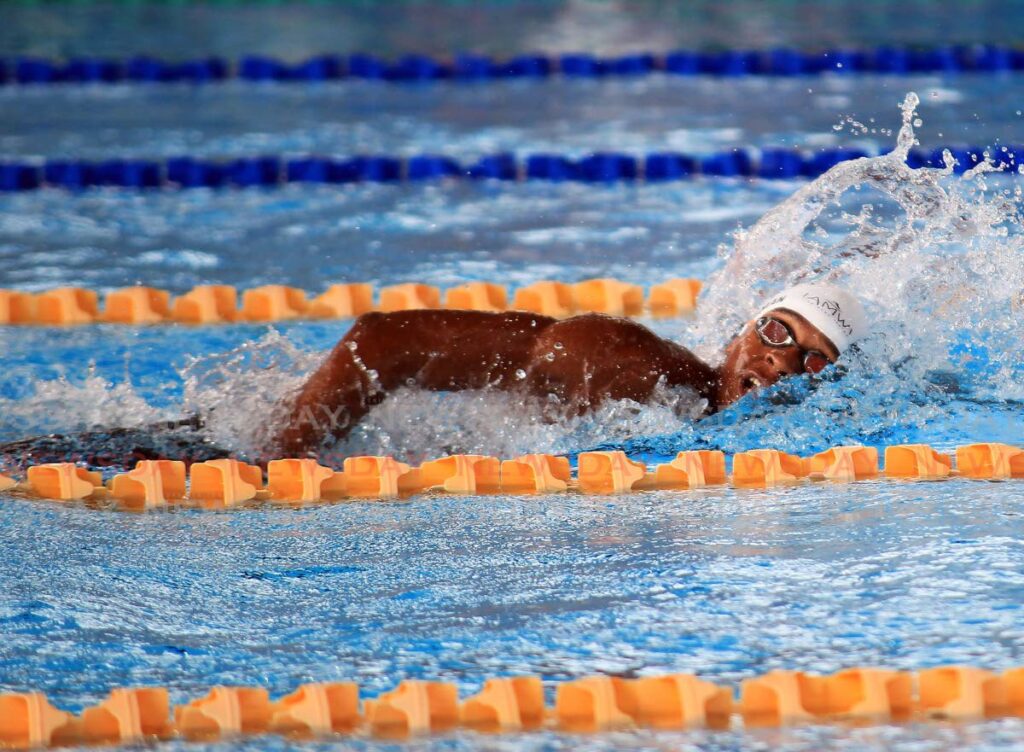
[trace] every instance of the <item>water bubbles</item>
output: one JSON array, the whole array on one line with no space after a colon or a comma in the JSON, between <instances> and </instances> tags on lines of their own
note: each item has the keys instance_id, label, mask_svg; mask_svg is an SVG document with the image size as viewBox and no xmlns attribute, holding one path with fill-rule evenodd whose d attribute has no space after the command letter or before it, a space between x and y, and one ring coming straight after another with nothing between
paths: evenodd
<instances>
[{"instance_id":1,"label":"water bubbles","mask_svg":"<svg viewBox=\"0 0 1024 752\"><path fill-rule=\"evenodd\" d=\"M559 342L555 342L552 347L556 350L562 350L564 347L563 343Z\"/></svg>"},{"instance_id":2,"label":"water bubbles","mask_svg":"<svg viewBox=\"0 0 1024 752\"><path fill-rule=\"evenodd\" d=\"M514 373L516 380L523 380L526 378L527 374L525 370L520 368L521 369L516 369Z\"/></svg>"},{"instance_id":3,"label":"water bubbles","mask_svg":"<svg viewBox=\"0 0 1024 752\"><path fill-rule=\"evenodd\" d=\"M549 361L547 362L552 362L554 361L556 356L553 352L549 352L544 355L544 360Z\"/></svg>"},{"instance_id":4,"label":"water bubbles","mask_svg":"<svg viewBox=\"0 0 1024 752\"><path fill-rule=\"evenodd\" d=\"M411 388L416 386L417 385L417 381L414 377L410 377L405 380L405 384L406 386Z\"/></svg>"},{"instance_id":5,"label":"water bubbles","mask_svg":"<svg viewBox=\"0 0 1024 752\"><path fill-rule=\"evenodd\" d=\"M918 118L913 119L913 124L915 128L919 128L922 127L923 123L922 119Z\"/></svg>"}]
</instances>

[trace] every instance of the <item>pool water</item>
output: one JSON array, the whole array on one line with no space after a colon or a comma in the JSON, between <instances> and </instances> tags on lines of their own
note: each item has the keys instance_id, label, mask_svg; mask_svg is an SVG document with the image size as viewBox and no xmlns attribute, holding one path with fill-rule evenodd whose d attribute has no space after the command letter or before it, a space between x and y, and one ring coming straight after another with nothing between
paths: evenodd
<instances>
[{"instance_id":1,"label":"pool water","mask_svg":"<svg viewBox=\"0 0 1024 752\"><path fill-rule=\"evenodd\" d=\"M617 497L419 497L404 503L346 503L298 508L259 505L222 513L177 509L134 516L0 495L0 691L43 690L61 707L80 710L119 685L167 685L177 703L220 683L260 685L279 695L311 680L356 680L370 697L409 677L454 681L465 696L495 675L539 674L552 697L554 682L595 673L634 676L682 670L731 684L778 667L825 673L860 664L912 669L957 662L1000 670L1024 663L1021 485L954 481L815 485L765 491L656 492ZM0 287L33 290L73 284L104 291L139 282L181 293L198 284L291 284L316 292L338 281L521 284L609 275L646 286L679 275L709 280L697 318L643 322L710 358L767 294L806 275L832 277L861 291L876 327L873 337L820 380L794 379L694 424L689 396L664 392L654 405L614 404L566 425L552 425L508 395L402 393L386 401L328 457L380 451L415 461L453 451L575 453L616 447L653 464L691 447L735 451L768 446L805 455L838 444L927 442L942 450L977 440L1024 444L1020 177L905 174L890 159L828 175L818 183L705 179L661 185L496 184L480 183L134 192L108 189L0 194ZM595 150L708 152L734 146L897 146L905 93L918 92L920 125L906 121L922 145L1016 143L1024 78L1017 75L710 80L652 76L634 80L411 86L347 82L328 85L0 88L0 155L15 157L210 156L443 152L463 160L501 150L579 155ZM254 451L274 405L348 329L341 321L214 327L0 328L0 440L206 414L209 439L243 456ZM1024 748L1024 721L1009 719L984 723L680 733L631 732L583 739L550 733L495 739L461 733L421 743L436 748L898 748ZM154 39L153 54L193 56L173 24L238 22L232 33L211 34L205 54L316 52L300 46L318 13L343 14L342 6L294 8L293 46L257 47L257 31L282 7L129 9L99 50L85 47L107 11L74 5L59 50L45 33L0 31L0 54L134 53L134 39ZM608 2L608 37L590 37L587 4L530 4L523 25L506 32L505 3L480 10L481 48L495 54L530 49L530 23L550 30L547 5L559 9L566 36L551 48L615 52L640 29L664 28L640 46L697 44L685 22L666 23L657 3L634 17ZM847 43L940 42L940 25L911 21L895 40L891 14L861 14L835 3ZM751 12L745 45L807 44L797 24ZM373 11L358 41L332 41L331 49L347 53L388 25ZM978 22L978 41L998 41L1011 24ZM380 53L410 50L406 38L388 26ZM953 24L957 8L928 4L927 18ZM292 746L270 736L245 742L263 750ZM11 11L24 20L56 12L41 6ZM435 51L457 49L460 36L442 36ZM978 20L999 15L979 3Z\"/></svg>"}]
</instances>

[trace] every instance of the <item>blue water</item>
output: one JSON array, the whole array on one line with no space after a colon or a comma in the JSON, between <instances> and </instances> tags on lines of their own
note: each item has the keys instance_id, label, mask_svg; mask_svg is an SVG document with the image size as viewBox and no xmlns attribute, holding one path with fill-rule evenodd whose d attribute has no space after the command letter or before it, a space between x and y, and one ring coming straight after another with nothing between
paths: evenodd
<instances>
[{"instance_id":1,"label":"blue water","mask_svg":"<svg viewBox=\"0 0 1024 752\"><path fill-rule=\"evenodd\" d=\"M0 495L0 691L44 690L60 706L80 710L119 685L166 684L178 703L218 683L265 685L275 696L311 680L355 679L370 697L411 676L454 681L465 695L494 675L540 674L551 697L554 682L597 672L628 676L684 670L730 684L777 667L825 672L860 664L912 669L959 661L1000 670L1024 663L1021 485L953 480L597 497L422 497L406 503L349 503L292 508L258 505L221 514L177 509L136 516ZM646 286L673 276L712 277L723 265L737 228L748 229L803 182L701 180L658 186L435 184L140 193L106 190L0 195L0 286L32 290L70 284L105 290L141 282L180 293L199 283L293 284L315 292L336 281L459 283L480 278L509 284L610 275ZM445 152L462 159L489 152L708 151L737 146L893 146L904 92L921 93L921 144L1020 142L1021 76L873 77L795 81L650 78L631 80L401 88L353 82L328 86L68 87L0 89L0 156L69 157ZM861 279L878 332L840 378L798 379L695 425L671 399L653 406L617 405L568 426L548 426L513 401L493 395L401 395L384 403L338 452L386 451L415 459L457 450L502 453L616 447L653 463L693 446L738 451L766 445L806 454L834 444L926 441L941 449L983 439L1023 444L1024 365L1012 292L1020 280L1017 177L991 177L982 193L951 177L944 188L965 200L913 225L944 229L870 259L872 237L892 238L902 225L893 201L875 197L870 221L854 221L867 192L850 191L804 239L839 245L856 229L850 279ZM971 23L962 23L958 4L793 4L769 11L752 3L674 12L657 3L489 3L484 6L401 4L392 13L349 5L160 8L87 6L4 8L0 54L153 53L172 57L263 52L298 58L320 51L438 52L471 47L495 54L537 49L613 52L735 40L736 45L1009 41L1018 9L972 3ZM215 407L214 440L243 452L276 396L295 384L346 330L347 321L275 326L0 328L0 442L43 433L142 423ZM986 723L714 733L631 733L584 739L548 733L494 740L461 733L428 744L437 748L951 749L1024 747L1024 723L1011 719ZM714 345L701 321L684 319L644 322L683 344ZM271 36L265 26L286 11L293 23ZM246 743L263 750L287 747L268 737ZM767 263L760 278L777 283L786 276Z\"/></svg>"}]
</instances>

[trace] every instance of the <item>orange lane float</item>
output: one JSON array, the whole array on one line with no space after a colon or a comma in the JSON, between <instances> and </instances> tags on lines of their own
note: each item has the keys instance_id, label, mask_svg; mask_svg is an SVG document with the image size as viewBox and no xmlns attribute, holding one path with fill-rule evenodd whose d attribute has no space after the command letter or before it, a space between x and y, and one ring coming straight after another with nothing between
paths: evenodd
<instances>
[{"instance_id":1,"label":"orange lane float","mask_svg":"<svg viewBox=\"0 0 1024 752\"><path fill-rule=\"evenodd\" d=\"M737 716L747 728L833 722L875 724L931 719L974 720L1004 716L1024 717L1024 668L1010 669L1001 674L974 667L945 666L912 672L870 667L848 668L826 676L778 670L742 681L738 704L731 689L685 673L628 679L598 675L557 683L554 708L546 708L541 680L531 676L487 679L481 691L460 703L454 684L410 679L359 706L359 687L351 682L305 684L273 703L265 689L216 686L205 696L170 709L168 691L163 687L114 689L101 704L85 709L79 718L52 706L42 693L0 694L0 747L22 748L80 744L137 744L176 737L188 740L207 741L271 732L301 739L356 732L366 723L371 734L388 739L448 731L459 725L485 733L514 733L552 727L571 732L601 732L640 726L664 729L695 728L726 729Z\"/></svg>"},{"instance_id":2,"label":"orange lane float","mask_svg":"<svg viewBox=\"0 0 1024 752\"><path fill-rule=\"evenodd\" d=\"M281 285L267 285L247 290L243 294L240 316L242 320L254 322L269 322L296 319L305 315L309 306L305 291L298 288Z\"/></svg>"},{"instance_id":3,"label":"orange lane float","mask_svg":"<svg viewBox=\"0 0 1024 752\"><path fill-rule=\"evenodd\" d=\"M379 695L375 700L365 700L364 705L365 716L372 732L378 735L391 738L399 738L449 730L457 725L459 719L457 689L453 684L415 680L405 680L396 689Z\"/></svg>"},{"instance_id":4,"label":"orange lane float","mask_svg":"<svg viewBox=\"0 0 1024 752\"><path fill-rule=\"evenodd\" d=\"M692 313L696 310L697 298L702 288L701 280L680 278L669 280L660 284L653 285L650 289L648 297L648 309L652 316L660 318L678 316Z\"/></svg>"},{"instance_id":5,"label":"orange lane float","mask_svg":"<svg viewBox=\"0 0 1024 752\"><path fill-rule=\"evenodd\" d=\"M643 311L643 291L641 287L610 278L585 280L571 286L575 310L579 312L597 312L617 316L640 316Z\"/></svg>"},{"instance_id":6,"label":"orange lane float","mask_svg":"<svg viewBox=\"0 0 1024 752\"><path fill-rule=\"evenodd\" d=\"M501 489L509 493L557 493L566 491L571 477L571 471L568 458L542 454L522 455L514 460L506 460L501 463Z\"/></svg>"},{"instance_id":7,"label":"orange lane float","mask_svg":"<svg viewBox=\"0 0 1024 752\"><path fill-rule=\"evenodd\" d=\"M11 748L22 749L55 746L70 746L79 741L80 734L78 721L71 713L57 709L51 705L45 695L39 692L28 692L17 694L0 694L0 748Z\"/></svg>"},{"instance_id":8,"label":"orange lane float","mask_svg":"<svg viewBox=\"0 0 1024 752\"><path fill-rule=\"evenodd\" d=\"M586 493L608 494L631 492L636 484L644 480L646 469L645 464L631 460L621 451L580 452L578 459L577 476L580 490Z\"/></svg>"},{"instance_id":9,"label":"orange lane float","mask_svg":"<svg viewBox=\"0 0 1024 752\"><path fill-rule=\"evenodd\" d=\"M170 295L168 291L142 286L136 286L113 291L107 294L104 301L104 309L98 320L107 323L132 324L154 324L166 321L170 315Z\"/></svg>"},{"instance_id":10,"label":"orange lane float","mask_svg":"<svg viewBox=\"0 0 1024 752\"><path fill-rule=\"evenodd\" d=\"M176 322L188 324L217 324L234 322L239 319L237 290L233 286L223 285L201 285L174 299L170 317Z\"/></svg>"},{"instance_id":11,"label":"orange lane float","mask_svg":"<svg viewBox=\"0 0 1024 752\"><path fill-rule=\"evenodd\" d=\"M35 296L35 306L34 319L36 323L44 325L76 325L92 323L98 319L98 296L94 291L71 287L65 287L42 292Z\"/></svg>"},{"instance_id":12,"label":"orange lane float","mask_svg":"<svg viewBox=\"0 0 1024 752\"><path fill-rule=\"evenodd\" d=\"M450 493L467 494L492 494L501 491L500 476L501 463L497 458L480 455L453 455L424 463L419 468L421 483L425 489L439 489Z\"/></svg>"},{"instance_id":13,"label":"orange lane float","mask_svg":"<svg viewBox=\"0 0 1024 752\"><path fill-rule=\"evenodd\" d=\"M489 733L509 732L538 729L544 724L545 708L542 683L538 677L489 678L479 693L468 698L459 708L460 721L462 725Z\"/></svg>"},{"instance_id":14,"label":"orange lane float","mask_svg":"<svg viewBox=\"0 0 1024 752\"><path fill-rule=\"evenodd\" d=\"M189 470L190 479L189 498L195 500L215 502L225 506L231 506L257 498L263 485L261 468L232 459L219 459L193 464Z\"/></svg>"},{"instance_id":15,"label":"orange lane float","mask_svg":"<svg viewBox=\"0 0 1024 752\"><path fill-rule=\"evenodd\" d=\"M32 295L14 290L0 289L0 324L28 324L34 321L35 301Z\"/></svg>"},{"instance_id":16,"label":"orange lane float","mask_svg":"<svg viewBox=\"0 0 1024 752\"><path fill-rule=\"evenodd\" d=\"M958 472L963 476L976 479L995 479L1004 480L1014 478L1024 478L1024 450L1001 443L981 443L958 447L956 451L956 464Z\"/></svg>"},{"instance_id":17,"label":"orange lane float","mask_svg":"<svg viewBox=\"0 0 1024 752\"><path fill-rule=\"evenodd\" d=\"M721 451L713 450L680 451L670 463L657 466L655 470L655 488L669 490L702 488L711 485L726 483L725 456Z\"/></svg>"},{"instance_id":18,"label":"orange lane float","mask_svg":"<svg viewBox=\"0 0 1024 752\"><path fill-rule=\"evenodd\" d=\"M271 718L271 706L267 690L262 688L217 686L211 689L207 696L174 708L174 716L179 734L189 740L209 740L234 737L239 735L264 733L268 730Z\"/></svg>"},{"instance_id":19,"label":"orange lane float","mask_svg":"<svg viewBox=\"0 0 1024 752\"><path fill-rule=\"evenodd\" d=\"M100 473L87 470L72 463L48 463L30 467L27 472L27 481L30 492L39 497L58 500L74 500L83 499L92 495L98 487L102 487L102 479Z\"/></svg>"},{"instance_id":20,"label":"orange lane float","mask_svg":"<svg viewBox=\"0 0 1024 752\"><path fill-rule=\"evenodd\" d=\"M566 731L579 732L593 732L627 728L634 725L633 718L623 711L619 704L619 696L616 690L616 680L607 676L593 676L559 684L556 692L555 717L559 727Z\"/></svg>"},{"instance_id":21,"label":"orange lane float","mask_svg":"<svg viewBox=\"0 0 1024 752\"><path fill-rule=\"evenodd\" d=\"M498 284L483 282L473 282L447 289L445 294L444 307L448 309L455 309L497 312L508 310L508 295L506 287Z\"/></svg>"},{"instance_id":22,"label":"orange lane float","mask_svg":"<svg viewBox=\"0 0 1024 752\"><path fill-rule=\"evenodd\" d=\"M309 316L313 318L348 318L355 317L373 310L373 289L371 285L358 283L334 284L323 293L312 300L308 309Z\"/></svg>"},{"instance_id":23,"label":"orange lane float","mask_svg":"<svg viewBox=\"0 0 1024 752\"><path fill-rule=\"evenodd\" d=\"M184 463L180 461L158 460L141 460L130 472L114 475L110 484L111 495L130 506L145 508L164 505L169 501L184 499L186 494L186 473Z\"/></svg>"},{"instance_id":24,"label":"orange lane float","mask_svg":"<svg viewBox=\"0 0 1024 752\"><path fill-rule=\"evenodd\" d=\"M621 679L614 680L618 706L639 725L666 729L673 728L700 727L725 728L733 711L732 689L713 684L688 674L676 674L666 676L648 677L633 680Z\"/></svg>"},{"instance_id":25,"label":"orange lane float","mask_svg":"<svg viewBox=\"0 0 1024 752\"><path fill-rule=\"evenodd\" d=\"M513 298L512 309L560 318L568 317L575 312L572 289L568 284L554 281L541 281L516 290Z\"/></svg>"},{"instance_id":26,"label":"orange lane float","mask_svg":"<svg viewBox=\"0 0 1024 752\"><path fill-rule=\"evenodd\" d=\"M340 499L346 495L346 478L344 473L339 473L320 465L313 459L282 459L270 461L268 465L268 479L267 488L271 499L278 501L287 501L302 502Z\"/></svg>"},{"instance_id":27,"label":"orange lane float","mask_svg":"<svg viewBox=\"0 0 1024 752\"><path fill-rule=\"evenodd\" d=\"M269 730L274 733L305 738L324 736L334 733L347 733L352 731L362 722L359 707L359 688L355 682L339 682L335 683L313 683L301 685L297 690L272 704Z\"/></svg>"},{"instance_id":28,"label":"orange lane float","mask_svg":"<svg viewBox=\"0 0 1024 752\"><path fill-rule=\"evenodd\" d=\"M885 451L884 470L886 476L893 478L910 478L931 480L945 478L951 474L952 458L948 455L937 452L930 446L923 444L888 446Z\"/></svg>"},{"instance_id":29,"label":"orange lane float","mask_svg":"<svg viewBox=\"0 0 1024 752\"><path fill-rule=\"evenodd\" d=\"M346 458L343 465L347 486L347 492L350 497L361 498L395 499L408 496L421 491L423 486L418 469L414 470L407 464L399 462L388 456L363 456Z\"/></svg>"},{"instance_id":30,"label":"orange lane float","mask_svg":"<svg viewBox=\"0 0 1024 752\"><path fill-rule=\"evenodd\" d=\"M771 449L760 449L737 453L733 459L733 472L732 481L735 488L763 488L798 483L808 475L805 461L797 456Z\"/></svg>"},{"instance_id":31,"label":"orange lane float","mask_svg":"<svg viewBox=\"0 0 1024 752\"><path fill-rule=\"evenodd\" d=\"M170 721L170 703L167 689L160 687L150 688L125 688L112 690L108 698L98 705L84 710L81 719L81 740L91 744L128 744L154 739L164 739L173 735L174 729Z\"/></svg>"},{"instance_id":32,"label":"orange lane float","mask_svg":"<svg viewBox=\"0 0 1024 752\"><path fill-rule=\"evenodd\" d=\"M1008 708L1007 688L1002 677L982 669L962 666L946 666L921 671L918 675L919 709L924 713L931 716L956 719L993 717L1005 714Z\"/></svg>"},{"instance_id":33,"label":"orange lane float","mask_svg":"<svg viewBox=\"0 0 1024 752\"><path fill-rule=\"evenodd\" d=\"M380 292L379 310L383 312L392 312L404 310L429 309L437 309L441 307L440 292L439 288L430 285L413 283L407 283L382 288Z\"/></svg>"},{"instance_id":34,"label":"orange lane float","mask_svg":"<svg viewBox=\"0 0 1024 752\"><path fill-rule=\"evenodd\" d=\"M854 446L842 446L832 448L814 455L808 459L807 469L810 477L818 479L848 482L877 477L879 473L878 452L874 447Z\"/></svg>"},{"instance_id":35,"label":"orange lane float","mask_svg":"<svg viewBox=\"0 0 1024 752\"><path fill-rule=\"evenodd\" d=\"M797 671L773 671L762 676L744 681L741 688L741 710L745 723L752 726L776 726L819 721L828 718L852 718L882 721L906 718L910 713L912 701L912 677L909 673L877 669L858 668L845 670L829 676L816 676Z\"/></svg>"}]
</instances>

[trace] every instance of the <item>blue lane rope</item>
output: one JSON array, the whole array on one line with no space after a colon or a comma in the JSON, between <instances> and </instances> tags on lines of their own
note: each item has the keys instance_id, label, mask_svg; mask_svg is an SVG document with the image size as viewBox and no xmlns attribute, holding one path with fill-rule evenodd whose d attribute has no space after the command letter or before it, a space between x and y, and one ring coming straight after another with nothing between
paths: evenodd
<instances>
[{"instance_id":1,"label":"blue lane rope","mask_svg":"<svg viewBox=\"0 0 1024 752\"><path fill-rule=\"evenodd\" d=\"M315 183L326 184L414 182L440 179L570 181L588 183L633 182L659 183L703 176L782 179L815 178L840 162L873 155L855 148L831 148L813 152L791 149L772 148L760 150L738 149L701 156L659 151L640 158L625 153L599 152L578 159L556 154L535 154L520 158L511 153L489 154L465 165L448 156L426 154L412 157L358 156L350 158L262 156L225 160L179 157L161 161L143 159L14 161L0 162L0 191L29 191L45 187L80 189L101 186L144 189L165 187L194 188L273 186L290 183ZM986 152L994 163L1015 174L1024 160L1024 146L1000 145L988 148L976 147L948 148L957 163L955 170L959 175L982 161ZM929 152L912 150L906 162L912 167L944 167L942 147Z\"/></svg>"},{"instance_id":2,"label":"blue lane rope","mask_svg":"<svg viewBox=\"0 0 1024 752\"><path fill-rule=\"evenodd\" d=\"M86 57L60 61L27 57L0 61L0 84L103 83L133 82L146 83L184 82L196 84L233 79L286 82L339 80L347 78L382 81L419 82L442 80L485 81L504 79L539 79L557 75L572 78L630 77L659 72L683 76L796 76L828 73L844 75L867 73L879 74L986 73L1024 70L1024 48L993 45L949 45L930 48L884 47L863 50L835 49L813 52L785 49L700 52L683 50L660 54L645 53L603 58L594 54L523 55L501 60L482 55L461 54L445 59L410 54L391 61L366 54L320 55L292 65L267 56L248 55L233 63L214 57L174 63L144 56L121 60Z\"/></svg>"}]
</instances>

